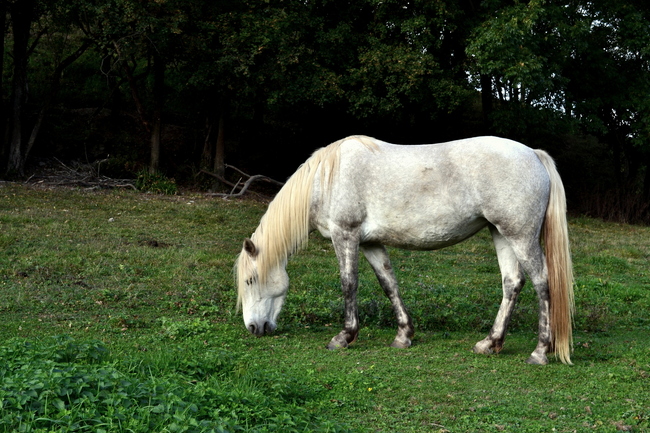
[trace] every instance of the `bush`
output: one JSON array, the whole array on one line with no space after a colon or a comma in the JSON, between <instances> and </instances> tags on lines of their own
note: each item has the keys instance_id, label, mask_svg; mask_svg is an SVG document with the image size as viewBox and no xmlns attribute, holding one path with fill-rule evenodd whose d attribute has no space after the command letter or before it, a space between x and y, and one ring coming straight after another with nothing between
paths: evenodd
<instances>
[{"instance_id":1,"label":"bush","mask_svg":"<svg viewBox=\"0 0 650 433\"><path fill-rule=\"evenodd\" d=\"M166 177L166 176L160 173L150 173L146 170L143 170L138 173L135 186L139 190L146 192L157 193L169 195L173 195L178 192L178 188L174 179Z\"/></svg>"}]
</instances>

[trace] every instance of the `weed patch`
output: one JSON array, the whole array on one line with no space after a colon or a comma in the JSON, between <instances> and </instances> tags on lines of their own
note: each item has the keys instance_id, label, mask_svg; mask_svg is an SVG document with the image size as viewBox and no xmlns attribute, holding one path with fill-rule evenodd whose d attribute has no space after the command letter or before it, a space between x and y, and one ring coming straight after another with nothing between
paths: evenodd
<instances>
[{"instance_id":1,"label":"weed patch","mask_svg":"<svg viewBox=\"0 0 650 433\"><path fill-rule=\"evenodd\" d=\"M200 318L188 319L180 321L163 317L158 321L160 321L164 336L173 340L182 338L198 336L206 333L211 329L211 325L209 321Z\"/></svg>"},{"instance_id":2,"label":"weed patch","mask_svg":"<svg viewBox=\"0 0 650 433\"><path fill-rule=\"evenodd\" d=\"M130 358L115 361L101 343L85 343L62 337L36 344L23 340L13 340L0 348L0 431L12 432L115 431L144 432L160 431L179 432L213 432L236 431L293 432L304 431L325 432L346 431L342 426L323 419L302 409L303 404L317 395L306 385L297 380L279 382L275 377L232 376L234 361L222 353L207 353L199 358L187 359L183 357L158 363Z\"/></svg>"}]
</instances>

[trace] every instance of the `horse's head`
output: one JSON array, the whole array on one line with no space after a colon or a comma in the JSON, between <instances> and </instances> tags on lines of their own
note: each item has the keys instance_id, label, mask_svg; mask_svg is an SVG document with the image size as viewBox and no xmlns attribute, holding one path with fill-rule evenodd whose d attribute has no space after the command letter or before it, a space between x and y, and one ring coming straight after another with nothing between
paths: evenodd
<instances>
[{"instance_id":1,"label":"horse's head","mask_svg":"<svg viewBox=\"0 0 650 433\"><path fill-rule=\"evenodd\" d=\"M285 300L289 285L289 278L283 263L270 265L259 258L262 253L252 240L246 239L236 264L236 271L238 291L238 297L237 306L242 308L245 326L252 334L259 336L272 333L276 328L276 321ZM262 267L269 269L260 269Z\"/></svg>"}]
</instances>

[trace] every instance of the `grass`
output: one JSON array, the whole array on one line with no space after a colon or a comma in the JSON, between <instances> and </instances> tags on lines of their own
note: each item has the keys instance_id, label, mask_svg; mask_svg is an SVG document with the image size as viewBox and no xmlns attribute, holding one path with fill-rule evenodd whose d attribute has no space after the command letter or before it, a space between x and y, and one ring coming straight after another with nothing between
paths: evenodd
<instances>
[{"instance_id":1,"label":"grass","mask_svg":"<svg viewBox=\"0 0 650 433\"><path fill-rule=\"evenodd\" d=\"M413 348L398 351L387 347L396 332L391 310L367 264L361 263L359 303L363 327L358 341L347 350L331 353L323 347L339 329L343 312L335 257L330 243L313 234L308 248L289 261L291 289L275 336L257 339L247 334L235 309L232 266L243 239L255 229L266 204L250 200L222 200L189 195L159 196L130 192L93 192L37 189L0 182L0 361L0 431L190 431L367 431L371 432L562 431L650 431L650 268L650 228L607 223L587 218L571 218L570 230L577 280L574 367L555 362L540 368L523 363L536 344L537 302L531 287L524 288L503 352L489 357L472 354L471 347L489 330L500 301L500 276L489 234L482 233L462 245L431 253L390 250L404 299L417 327Z\"/></svg>"}]
</instances>

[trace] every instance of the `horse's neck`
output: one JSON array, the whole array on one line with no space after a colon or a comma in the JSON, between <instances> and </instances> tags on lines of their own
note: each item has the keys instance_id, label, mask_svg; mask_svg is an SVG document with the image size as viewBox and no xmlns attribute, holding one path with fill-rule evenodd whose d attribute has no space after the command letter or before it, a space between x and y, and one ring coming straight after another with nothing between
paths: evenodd
<instances>
[{"instance_id":1,"label":"horse's neck","mask_svg":"<svg viewBox=\"0 0 650 433\"><path fill-rule=\"evenodd\" d=\"M278 266L286 263L289 257L307 244L308 236L311 229L310 224L311 201L315 183L319 183L320 189L331 186L333 175L337 170L338 158L338 144L319 150L297 170L278 193L269 206L254 235L260 244L261 250L265 256L261 261L260 266ZM319 190L317 194L321 196L328 191ZM266 271L272 268L266 267Z\"/></svg>"}]
</instances>

